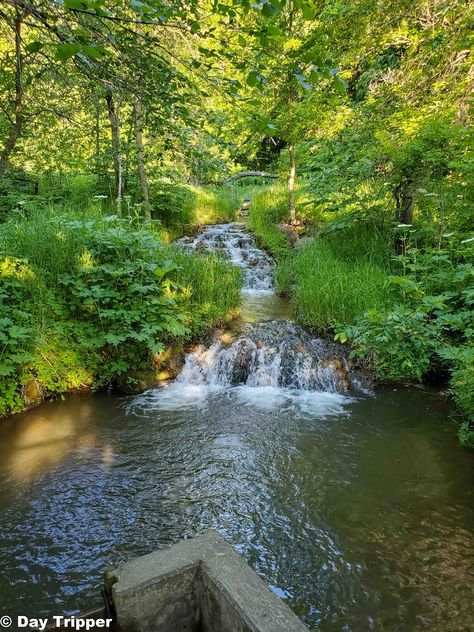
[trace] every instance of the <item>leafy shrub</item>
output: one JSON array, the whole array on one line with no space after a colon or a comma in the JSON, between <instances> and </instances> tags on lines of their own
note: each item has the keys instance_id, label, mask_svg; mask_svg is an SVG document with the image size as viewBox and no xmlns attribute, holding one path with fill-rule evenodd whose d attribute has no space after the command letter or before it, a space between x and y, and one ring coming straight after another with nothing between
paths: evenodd
<instances>
[{"instance_id":1,"label":"leafy shrub","mask_svg":"<svg viewBox=\"0 0 474 632\"><path fill-rule=\"evenodd\" d=\"M0 233L0 304L0 415L18 411L23 407L22 386L34 379L46 396L63 393L71 389L115 383L123 374L153 364L153 355L173 339L200 335L216 323L224 321L239 302L240 271L231 264L215 256L190 255L172 246L165 246L149 227L135 230L126 221L115 218L82 221L74 218L73 214L57 216L39 212L29 219L4 225ZM24 253L24 259L14 256Z\"/></svg>"},{"instance_id":2,"label":"leafy shrub","mask_svg":"<svg viewBox=\"0 0 474 632\"><path fill-rule=\"evenodd\" d=\"M460 347L449 347L441 349L439 353L442 358L453 362L453 366L451 374L451 392L460 409L465 415L466 419L462 424L459 430L459 438L461 443L467 447L474 448L474 346L471 341L470 346Z\"/></svg>"},{"instance_id":3,"label":"leafy shrub","mask_svg":"<svg viewBox=\"0 0 474 632\"><path fill-rule=\"evenodd\" d=\"M397 380L401 379L420 380L427 372L431 365L436 365L440 358L444 360L456 359L457 348L473 337L474 267L468 263L455 263L441 250L420 254L416 249L396 259L403 267L403 275L389 277L387 283L390 290L391 308L369 310L355 320L355 324L338 333L336 337L341 343L350 340L354 348L352 353L369 359L380 379ZM441 351L449 340L454 351ZM430 294L434 289L438 294Z\"/></svg>"},{"instance_id":4,"label":"leafy shrub","mask_svg":"<svg viewBox=\"0 0 474 632\"><path fill-rule=\"evenodd\" d=\"M67 307L72 318L82 323L78 342L100 352L102 364L101 373L102 379L110 380L132 368L140 368L165 346L163 341L187 333L182 321L184 316L178 312L173 293L179 290L168 277L175 268L173 261L157 261L161 243L148 233L131 233L119 228L93 233L86 241L86 249L81 258L83 262L74 275L63 275L60 280L68 296Z\"/></svg>"},{"instance_id":5,"label":"leafy shrub","mask_svg":"<svg viewBox=\"0 0 474 632\"><path fill-rule=\"evenodd\" d=\"M172 182L168 182L163 180L152 188L150 199L152 217L159 220L166 226L171 227L177 225L192 225L194 217L193 210L193 203L195 198L195 194L190 187Z\"/></svg>"},{"instance_id":6,"label":"leafy shrub","mask_svg":"<svg viewBox=\"0 0 474 632\"><path fill-rule=\"evenodd\" d=\"M32 200L36 199L36 194L37 183L25 171L9 169L0 179L0 222L5 221L14 214L18 215L24 212L29 206Z\"/></svg>"},{"instance_id":7,"label":"leafy shrub","mask_svg":"<svg viewBox=\"0 0 474 632\"><path fill-rule=\"evenodd\" d=\"M425 374L430 366L433 357L440 343L440 331L430 325L429 314L425 311L408 307L402 304L396 304L390 309L372 309L365 312L363 316L357 318L355 324L335 336L336 341L345 342L349 338L354 348L350 353L350 357L358 356L367 358L374 368L377 379L381 381L420 380Z\"/></svg>"},{"instance_id":8,"label":"leafy shrub","mask_svg":"<svg viewBox=\"0 0 474 632\"><path fill-rule=\"evenodd\" d=\"M31 317L28 312L27 297L23 288L31 279L31 271L25 261L4 257L0 261L0 416L12 410L19 410L23 404L17 386L21 369L31 358L36 336Z\"/></svg>"}]
</instances>

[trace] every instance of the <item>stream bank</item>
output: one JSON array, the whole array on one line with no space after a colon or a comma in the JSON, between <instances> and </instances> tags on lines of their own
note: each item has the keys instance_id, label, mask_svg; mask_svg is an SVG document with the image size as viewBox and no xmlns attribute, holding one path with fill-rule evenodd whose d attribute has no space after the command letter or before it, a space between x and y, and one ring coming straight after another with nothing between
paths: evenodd
<instances>
[{"instance_id":1,"label":"stream bank","mask_svg":"<svg viewBox=\"0 0 474 632\"><path fill-rule=\"evenodd\" d=\"M233 250L233 256L246 270L243 297L252 318L216 332L214 339L189 351L177 378L135 397L101 393L72 395L64 401L51 402L4 422L0 428L0 528L5 541L0 553L0 611L36 617L87 609L97 601L104 568L213 528L220 530L264 580L314 631L378 629L394 632L404 629L457 632L469 618L474 595L472 582L467 581L474 559L474 484L471 459L456 443L450 405L433 390L401 387L378 389L371 394L347 359L343 346L312 337L292 322L273 290L272 262L236 224L208 228L183 246L193 250L197 242ZM252 263L259 258L268 263L270 277L250 272L265 268ZM445 611L453 612L447 628Z\"/></svg>"}]
</instances>

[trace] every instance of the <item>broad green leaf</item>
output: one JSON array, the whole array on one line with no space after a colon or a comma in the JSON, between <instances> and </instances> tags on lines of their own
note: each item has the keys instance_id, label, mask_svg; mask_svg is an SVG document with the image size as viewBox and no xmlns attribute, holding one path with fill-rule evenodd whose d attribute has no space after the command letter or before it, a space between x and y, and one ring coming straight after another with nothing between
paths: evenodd
<instances>
[{"instance_id":1,"label":"broad green leaf","mask_svg":"<svg viewBox=\"0 0 474 632\"><path fill-rule=\"evenodd\" d=\"M86 0L64 0L64 6L69 9L82 10L87 10L91 8L91 3L90 3Z\"/></svg>"},{"instance_id":2,"label":"broad green leaf","mask_svg":"<svg viewBox=\"0 0 474 632\"><path fill-rule=\"evenodd\" d=\"M38 41L34 41L27 45L25 48L28 52L37 52L42 49L45 45L45 43Z\"/></svg>"},{"instance_id":3,"label":"broad green leaf","mask_svg":"<svg viewBox=\"0 0 474 632\"><path fill-rule=\"evenodd\" d=\"M110 53L104 47L100 46L82 45L82 52L91 57L95 59L100 59Z\"/></svg>"},{"instance_id":4,"label":"broad green leaf","mask_svg":"<svg viewBox=\"0 0 474 632\"><path fill-rule=\"evenodd\" d=\"M345 94L347 90L348 85L346 81L345 81L337 74L336 74L332 77L334 88L335 86L336 91L340 93L341 94Z\"/></svg>"},{"instance_id":5,"label":"broad green leaf","mask_svg":"<svg viewBox=\"0 0 474 632\"><path fill-rule=\"evenodd\" d=\"M63 43L56 46L55 57L57 60L64 61L72 57L81 51L82 47L80 44L72 43Z\"/></svg>"}]
</instances>

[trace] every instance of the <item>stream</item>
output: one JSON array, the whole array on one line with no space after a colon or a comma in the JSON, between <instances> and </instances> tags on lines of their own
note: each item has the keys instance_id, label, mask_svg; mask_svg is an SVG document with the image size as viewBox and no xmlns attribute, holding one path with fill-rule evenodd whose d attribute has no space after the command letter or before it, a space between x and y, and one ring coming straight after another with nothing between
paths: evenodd
<instances>
[{"instance_id":1,"label":"stream","mask_svg":"<svg viewBox=\"0 0 474 632\"><path fill-rule=\"evenodd\" d=\"M434 388L386 387L371 391L363 377L353 370L341 345L314 338L293 322L291 305L275 295L272 260L239 223L207 227L195 237L178 240L183 249L218 251L243 269L242 324L235 330L217 333L208 346L198 345L188 354L182 371L174 381L135 397L101 394L74 395L9 419L0 425L0 615L37 617L84 610L100 603L101 574L106 567L216 527L275 592L303 619L310 629L335 632L428 630L438 632L471 630L474 595L474 463L472 454L458 445L452 405Z\"/></svg>"}]
</instances>

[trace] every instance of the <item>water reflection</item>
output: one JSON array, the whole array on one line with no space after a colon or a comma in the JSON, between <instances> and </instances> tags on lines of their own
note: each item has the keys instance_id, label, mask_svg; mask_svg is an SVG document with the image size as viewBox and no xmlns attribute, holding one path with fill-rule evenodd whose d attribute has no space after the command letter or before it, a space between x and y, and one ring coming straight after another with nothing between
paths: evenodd
<instances>
[{"instance_id":1,"label":"water reflection","mask_svg":"<svg viewBox=\"0 0 474 632\"><path fill-rule=\"evenodd\" d=\"M446 403L434 394L412 389L386 390L347 405L343 414L324 417L251 405L238 405L227 393L217 392L207 399L205 413L197 407L174 410L146 408L137 415L127 413L127 401L107 396L77 397L47 405L0 426L0 611L39 617L95 605L103 570L109 565L214 527L229 539L263 578L314 630L337 631L380 630L394 632L404 630L457 631L469 629L474 598L474 478L472 454L458 446Z\"/></svg>"},{"instance_id":2,"label":"water reflection","mask_svg":"<svg viewBox=\"0 0 474 632\"><path fill-rule=\"evenodd\" d=\"M288 298L275 295L276 294L265 294L243 291L240 312L241 319L245 322L252 324L267 320L272 320L276 319L285 320L291 320L294 316L294 308Z\"/></svg>"},{"instance_id":3,"label":"water reflection","mask_svg":"<svg viewBox=\"0 0 474 632\"><path fill-rule=\"evenodd\" d=\"M79 401L73 407L62 405L60 414L49 414L52 409L48 406L44 406L4 422L2 430L2 440L0 444L0 458L3 465L3 469L9 477L21 481L49 471L65 459L70 451L87 450L93 448L97 442L97 434L92 421L95 411L90 397L85 401Z\"/></svg>"}]
</instances>

